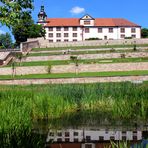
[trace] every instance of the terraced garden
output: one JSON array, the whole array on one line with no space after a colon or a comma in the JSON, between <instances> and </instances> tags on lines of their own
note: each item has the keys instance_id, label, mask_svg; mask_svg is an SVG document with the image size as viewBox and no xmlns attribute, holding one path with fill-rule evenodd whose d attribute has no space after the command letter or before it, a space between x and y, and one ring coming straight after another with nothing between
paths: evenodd
<instances>
[{"instance_id":1,"label":"terraced garden","mask_svg":"<svg viewBox=\"0 0 148 148\"><path fill-rule=\"evenodd\" d=\"M108 45L91 47L91 46L76 47L66 48L68 47L50 48L38 48L32 49L32 51L24 57L20 57L14 61L17 61L12 64L12 63L7 66L0 68L0 79L3 80L8 79L6 80L17 79L52 79L57 78L55 79L68 78L85 78L89 77L96 78L102 77L131 76L147 76L148 72L148 44L138 45L136 47L133 45Z\"/></svg>"},{"instance_id":2,"label":"terraced garden","mask_svg":"<svg viewBox=\"0 0 148 148\"><path fill-rule=\"evenodd\" d=\"M70 49L68 48L57 48L33 49L26 57L19 57L14 62L7 66L0 68L0 139L0 146L5 147L26 147L39 148L44 147L48 128L64 128L75 123L75 126L82 126L86 124L92 126L107 123L116 126L117 124L121 125L140 126L147 124L148 114L148 50L148 45L143 45L137 46L135 51L132 45L121 46L101 46L101 48L95 47L74 47Z\"/></svg>"}]
</instances>

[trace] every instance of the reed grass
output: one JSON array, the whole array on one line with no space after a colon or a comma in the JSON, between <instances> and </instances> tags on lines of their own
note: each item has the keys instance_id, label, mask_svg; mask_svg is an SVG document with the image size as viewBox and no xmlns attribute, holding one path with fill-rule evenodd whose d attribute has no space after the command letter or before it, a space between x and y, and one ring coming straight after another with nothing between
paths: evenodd
<instances>
[{"instance_id":1,"label":"reed grass","mask_svg":"<svg viewBox=\"0 0 148 148\"><path fill-rule=\"evenodd\" d=\"M49 120L48 125L51 126L54 124L53 119L60 119L64 118L66 123L66 120L71 123L75 123L76 126L78 121L83 124L96 123L93 121L108 118L112 121L121 120L125 120L129 122L129 120L137 121L146 121L148 117L148 81L141 84L134 84L127 82L122 83L107 83L85 84L70 84L52 85L54 84L46 85L39 85L17 86L0 86L0 118L1 116L0 125L0 131L1 139L5 139L7 144L12 143L13 140L11 140L15 134L16 139L20 137L21 133L22 133L23 138L25 134L23 133L24 129L27 129L27 133L29 133L33 127L33 122L40 120ZM20 139L16 141L19 143ZM76 118L81 120L77 121Z\"/></svg>"}]
</instances>

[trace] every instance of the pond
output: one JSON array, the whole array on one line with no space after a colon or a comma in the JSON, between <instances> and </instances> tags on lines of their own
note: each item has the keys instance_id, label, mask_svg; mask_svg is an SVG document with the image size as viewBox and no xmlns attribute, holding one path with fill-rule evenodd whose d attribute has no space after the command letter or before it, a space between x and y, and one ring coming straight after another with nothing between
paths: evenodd
<instances>
[{"instance_id":1,"label":"pond","mask_svg":"<svg viewBox=\"0 0 148 148\"><path fill-rule=\"evenodd\" d=\"M65 123L63 126L63 123L68 121L62 121L62 119L59 120L59 122L58 127L56 124L52 124L52 123L56 123L58 121L37 121L34 125L34 131L37 131L41 133L45 133L46 135L46 140L45 147L48 148L110 148L110 146L114 146L118 148L123 148L121 147L127 148L131 147L132 148L146 148L147 145L148 147L148 141L146 140L148 137L148 124L146 125L132 123L128 124L121 123L120 121L115 124L112 124L106 121L104 124L95 124L97 125L92 124L90 122L82 125L79 119L80 118L77 118L77 122L73 122L73 124L69 123L71 124Z\"/></svg>"},{"instance_id":2,"label":"pond","mask_svg":"<svg viewBox=\"0 0 148 148\"><path fill-rule=\"evenodd\" d=\"M148 82L138 83L125 82L121 83L107 83L85 84L81 84L41 85L17 86L0 86L0 147L5 148L38 148L56 146L61 148L61 143L63 148L66 143L74 144L75 142L79 147L86 148L97 147L96 144L110 144L114 145L118 142L122 142L118 145L126 144L128 148L133 143L139 143L143 142L143 138L147 140L148 110ZM61 137L57 137L56 133L61 132ZM71 138L74 133L79 135L76 137ZM64 137L65 133L70 137ZM122 146L118 146L117 148L122 148ZM49 136L53 134L53 138ZM87 135L88 132L91 135Z\"/></svg>"}]
</instances>

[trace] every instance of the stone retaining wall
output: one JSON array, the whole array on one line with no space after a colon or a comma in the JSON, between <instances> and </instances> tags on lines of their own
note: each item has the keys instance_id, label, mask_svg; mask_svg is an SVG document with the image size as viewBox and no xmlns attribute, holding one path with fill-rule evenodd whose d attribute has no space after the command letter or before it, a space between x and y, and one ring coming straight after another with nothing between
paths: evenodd
<instances>
[{"instance_id":1,"label":"stone retaining wall","mask_svg":"<svg viewBox=\"0 0 148 148\"><path fill-rule=\"evenodd\" d=\"M141 62L139 63L123 63L105 64L81 64L78 66L73 65L75 64L67 65L60 65L52 66L51 71L51 73L73 73L80 72L78 73L87 72L96 72L119 71L126 71L143 70L148 70L148 64L145 62ZM31 66L27 67L16 67L15 72L16 75L36 74L40 74L47 73L48 66ZM13 69L11 67L8 67L4 68L0 68L0 75L12 75Z\"/></svg>"},{"instance_id":2,"label":"stone retaining wall","mask_svg":"<svg viewBox=\"0 0 148 148\"><path fill-rule=\"evenodd\" d=\"M0 85L22 85L39 84L66 84L70 83L68 84L75 83L97 83L98 81L98 83L102 82L100 83L109 82L125 82L129 81L133 83L141 82L140 83L143 81L148 81L148 76L126 76L122 77L118 76L119 77L98 77L82 78L74 78L52 79L34 79L18 80L6 80L0 81Z\"/></svg>"},{"instance_id":3,"label":"stone retaining wall","mask_svg":"<svg viewBox=\"0 0 148 148\"><path fill-rule=\"evenodd\" d=\"M63 42L53 43L49 43L49 41L43 38L37 38L37 41L38 39L41 48L52 47L65 47L80 46L92 46L107 45L105 46L110 45L119 45L134 44L148 44L148 39L126 39L110 40L100 40L86 41L70 42ZM28 39L28 41L31 41L36 40L36 39Z\"/></svg>"},{"instance_id":4,"label":"stone retaining wall","mask_svg":"<svg viewBox=\"0 0 148 148\"><path fill-rule=\"evenodd\" d=\"M39 48L39 41L37 40L31 40L33 41L29 41L21 43L20 47L20 51L21 50L23 55L25 55L29 52L30 52L32 48Z\"/></svg>"},{"instance_id":5,"label":"stone retaining wall","mask_svg":"<svg viewBox=\"0 0 148 148\"><path fill-rule=\"evenodd\" d=\"M38 61L47 61L62 60L70 60L70 56L77 56L79 60L80 59L105 59L118 58L122 58L120 57L125 55L125 58L131 58L144 57L148 57L148 52L127 52L125 53L105 53L99 54L101 53L97 54L90 54L74 55L63 55L47 56L31 56L26 58L21 61L25 62Z\"/></svg>"}]
</instances>

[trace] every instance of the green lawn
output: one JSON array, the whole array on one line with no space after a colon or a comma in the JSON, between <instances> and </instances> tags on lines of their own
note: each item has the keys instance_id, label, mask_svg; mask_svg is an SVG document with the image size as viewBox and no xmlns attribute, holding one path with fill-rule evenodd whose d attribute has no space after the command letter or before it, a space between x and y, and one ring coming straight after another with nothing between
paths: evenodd
<instances>
[{"instance_id":1,"label":"green lawn","mask_svg":"<svg viewBox=\"0 0 148 148\"><path fill-rule=\"evenodd\" d=\"M102 50L98 51L100 50L86 51L72 51L68 54L70 55L74 55L87 54L91 54L106 53L121 53L130 52L134 52L134 50L130 49L128 50ZM55 51L52 52L48 53L50 52L41 53L35 52L37 53L30 53L26 56L44 56L59 55L63 55L63 52L53 52ZM148 50L145 50L145 52L148 52Z\"/></svg>"},{"instance_id":2,"label":"green lawn","mask_svg":"<svg viewBox=\"0 0 148 148\"><path fill-rule=\"evenodd\" d=\"M107 45L93 46L77 46L73 47L69 46L65 47L58 47L44 48L33 48L32 51L41 51L56 50L62 50L71 49L75 50L80 49L89 49L104 48L121 48L134 47L134 45L130 45L132 44L128 45ZM139 45L135 45L138 47L148 47L148 44L137 44Z\"/></svg>"},{"instance_id":3,"label":"green lawn","mask_svg":"<svg viewBox=\"0 0 148 148\"><path fill-rule=\"evenodd\" d=\"M79 74L73 73L61 73L51 74L53 73L49 74L38 74L22 75L18 75L13 78L16 79L29 79L36 78L34 79L41 78L69 78L84 77L102 77L117 76L135 76L144 75L148 75L148 70L145 70L141 71L119 71L111 72L113 71L107 72L93 72L77 73ZM12 76L10 75L0 75L0 80L11 79L12 79Z\"/></svg>"},{"instance_id":4,"label":"green lawn","mask_svg":"<svg viewBox=\"0 0 148 148\"><path fill-rule=\"evenodd\" d=\"M148 57L144 58L122 58L106 59L92 59L78 60L78 63L89 64L95 63L99 64L110 63L121 63L136 62L148 62ZM73 61L71 60L57 60L53 61L41 61L25 62L20 63L22 64L17 63L16 66L40 66L55 65L67 65L71 63L73 63ZM7 65L10 66L11 66L11 64ZM106 62L107 61L109 62Z\"/></svg>"}]
</instances>

